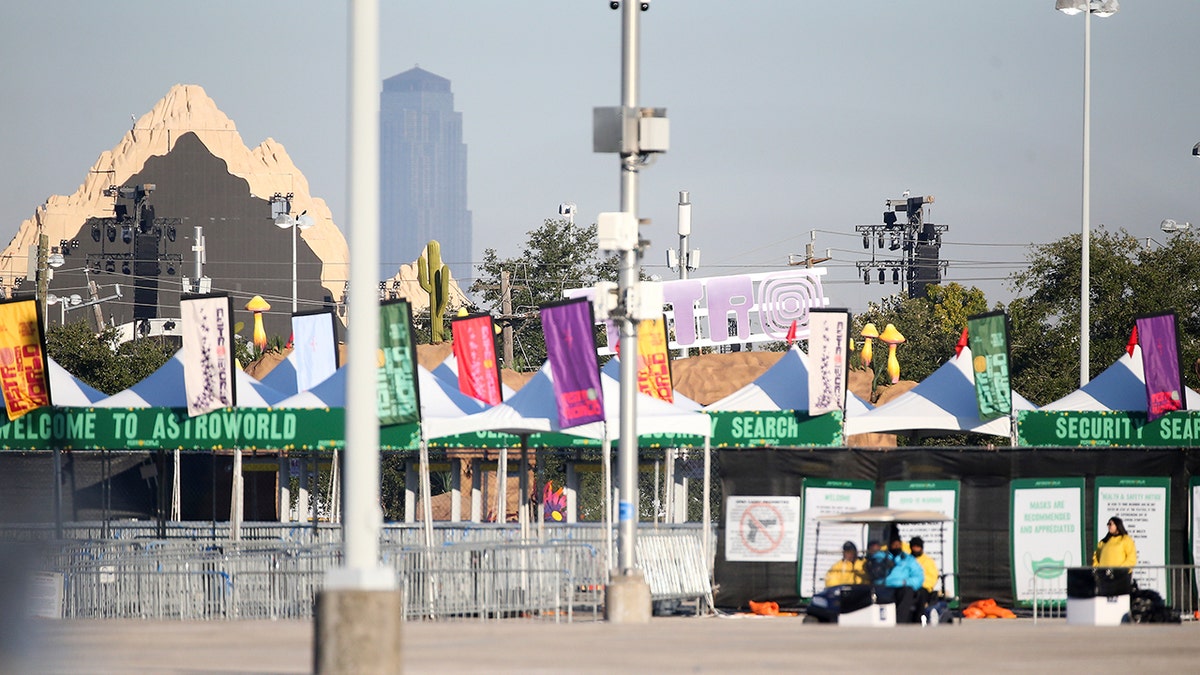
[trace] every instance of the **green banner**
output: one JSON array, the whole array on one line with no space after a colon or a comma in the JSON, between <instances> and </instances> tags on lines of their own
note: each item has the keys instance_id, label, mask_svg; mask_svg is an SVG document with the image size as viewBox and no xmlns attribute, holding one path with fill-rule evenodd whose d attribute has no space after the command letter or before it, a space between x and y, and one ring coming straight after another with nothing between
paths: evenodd
<instances>
[{"instance_id":1,"label":"green banner","mask_svg":"<svg viewBox=\"0 0 1200 675\"><path fill-rule=\"evenodd\" d=\"M1171 412L1152 422L1147 422L1145 412L1107 411L1018 411L1017 442L1018 446L1053 447L1096 446L1105 447L1200 447L1200 411L1181 411Z\"/></svg>"},{"instance_id":2,"label":"green banner","mask_svg":"<svg viewBox=\"0 0 1200 675\"><path fill-rule=\"evenodd\" d=\"M1010 415L1012 408L1008 363L1009 357L1007 318L1005 312L997 311L968 318L968 341L972 356L972 366L980 419L985 421Z\"/></svg>"},{"instance_id":3,"label":"green banner","mask_svg":"<svg viewBox=\"0 0 1200 675\"><path fill-rule=\"evenodd\" d=\"M801 411L708 411L713 421L711 446L715 448L740 447L835 447L845 445L841 411L835 411L817 416L810 416Z\"/></svg>"},{"instance_id":4,"label":"green banner","mask_svg":"<svg viewBox=\"0 0 1200 675\"><path fill-rule=\"evenodd\" d=\"M383 303L380 307L380 361L378 369L378 414L382 426L419 422L420 411L416 372L416 358L411 319L411 308L407 300L396 300Z\"/></svg>"},{"instance_id":5,"label":"green banner","mask_svg":"<svg viewBox=\"0 0 1200 675\"><path fill-rule=\"evenodd\" d=\"M955 519L951 522L902 524L897 528L906 543L914 536L921 536L925 543L924 554L930 556L936 563L944 576L938 590L944 589L946 597L954 598L958 597L958 513L960 501L961 482L957 480L930 480L926 481L887 481L884 486L884 504L889 508L903 510L926 510L938 512Z\"/></svg>"},{"instance_id":6,"label":"green banner","mask_svg":"<svg viewBox=\"0 0 1200 675\"><path fill-rule=\"evenodd\" d=\"M1039 603L1062 603L1066 597L1066 567L1087 566L1090 562L1084 540L1084 496L1085 478L1052 478L1016 479L1010 482L1010 561L1015 599L1018 605L1027 607L1033 605L1035 586Z\"/></svg>"},{"instance_id":7,"label":"green banner","mask_svg":"<svg viewBox=\"0 0 1200 675\"><path fill-rule=\"evenodd\" d=\"M62 408L42 407L16 420L0 425L0 449L16 450L168 449L209 451L236 448L252 450L330 449L344 447L344 414L342 409L275 409L231 408L189 418L186 409ZM381 429L381 448L391 450L418 448L419 428L415 423Z\"/></svg>"}]
</instances>

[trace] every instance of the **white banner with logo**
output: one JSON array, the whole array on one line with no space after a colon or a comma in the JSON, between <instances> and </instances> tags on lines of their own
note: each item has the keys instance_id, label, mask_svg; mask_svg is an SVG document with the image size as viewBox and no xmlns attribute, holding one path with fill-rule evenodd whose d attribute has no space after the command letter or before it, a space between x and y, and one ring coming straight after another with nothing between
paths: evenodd
<instances>
[{"instance_id":1,"label":"white banner with logo","mask_svg":"<svg viewBox=\"0 0 1200 675\"><path fill-rule=\"evenodd\" d=\"M844 310L815 310L809 313L808 388L809 414L814 416L837 410L844 411L847 383L849 313Z\"/></svg>"},{"instance_id":2,"label":"white banner with logo","mask_svg":"<svg viewBox=\"0 0 1200 675\"><path fill-rule=\"evenodd\" d=\"M296 371L297 391L306 391L325 380L336 372L338 365L338 359L335 323L336 319L332 311L324 310L310 313L295 314L291 317L293 337L293 350L290 356Z\"/></svg>"},{"instance_id":3,"label":"white banner with logo","mask_svg":"<svg viewBox=\"0 0 1200 675\"><path fill-rule=\"evenodd\" d=\"M641 283L658 283L662 287L664 304L670 307L665 313L671 349L778 341L785 340L793 323L797 326L795 338L801 340L809 338L809 310L830 305L820 281L828 270L821 268L800 268L791 270L754 274ZM606 325L607 342L598 347L598 354L613 354L618 341L618 330L614 322L608 321ZM594 298L594 288L564 290L564 296Z\"/></svg>"},{"instance_id":4,"label":"white banner with logo","mask_svg":"<svg viewBox=\"0 0 1200 675\"><path fill-rule=\"evenodd\" d=\"M181 300L182 358L184 366L184 381L189 417L236 405L232 321L232 299L224 294L186 297Z\"/></svg>"}]
</instances>

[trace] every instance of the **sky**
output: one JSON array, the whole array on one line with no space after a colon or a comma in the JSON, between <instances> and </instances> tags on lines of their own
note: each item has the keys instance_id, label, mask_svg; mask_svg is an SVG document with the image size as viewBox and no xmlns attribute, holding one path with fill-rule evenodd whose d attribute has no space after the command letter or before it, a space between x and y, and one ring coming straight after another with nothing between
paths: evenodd
<instances>
[{"instance_id":1,"label":"sky","mask_svg":"<svg viewBox=\"0 0 1200 675\"><path fill-rule=\"evenodd\" d=\"M820 2L793 0L654 0L642 15L639 106L667 108L671 149L639 174L639 217L649 218L645 272L671 278L664 250L677 247L676 216L679 190L690 191L693 247L703 251L696 277L787 270L789 253L801 258L814 233L817 256L831 250L824 284L832 306L859 311L898 289L890 283L864 285L854 263L866 255L854 225L880 223L885 200L910 193L935 197L926 221L948 225L941 257L949 262L945 280L982 288L992 303L1014 296L1005 279L1026 264L1031 246L1081 231L1084 17L1056 13L1053 0L1020 0L1010 3L935 0ZM249 148L270 137L281 143L346 232L347 4L325 0L277 2L124 0L119 3L60 0L0 7L0 152L7 169L0 185L0 237L9 236L51 195L74 193L97 158L177 83L201 85L235 124ZM419 66L450 80L468 151L468 206L473 214L476 262L492 247L503 257L517 255L528 234L568 201L589 224L599 212L620 210L618 157L592 152L592 107L621 105L621 16L603 0L439 0L435 2L384 0L381 4L381 78ZM1168 218L1200 224L1200 161L1191 150L1200 137L1200 3L1195 0L1127 0L1112 18L1092 18L1091 219L1093 228L1123 228L1149 245L1167 238L1159 223Z\"/></svg>"}]
</instances>

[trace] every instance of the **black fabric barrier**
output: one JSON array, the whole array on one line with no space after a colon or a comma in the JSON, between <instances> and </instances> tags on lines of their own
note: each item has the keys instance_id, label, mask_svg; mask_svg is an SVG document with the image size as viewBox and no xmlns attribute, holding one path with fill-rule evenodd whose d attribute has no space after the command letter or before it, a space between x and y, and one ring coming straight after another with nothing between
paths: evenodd
<instances>
[{"instance_id":1,"label":"black fabric barrier","mask_svg":"<svg viewBox=\"0 0 1200 675\"><path fill-rule=\"evenodd\" d=\"M1085 556L1089 558L1096 541L1095 477L1170 477L1169 564L1191 563L1188 538L1188 482L1200 469L1200 449L1154 448L1123 449L1043 448L903 448L883 450L813 448L796 450L763 449L719 450L720 478L725 499L731 496L800 496L804 478L875 480L874 504L882 505L884 484L889 481L961 480L958 526L958 568L959 596L966 601L991 597L1004 606L1014 606L1009 547L1009 482L1016 478L1086 477L1084 501ZM726 562L724 547L724 521L718 527L715 568L715 601L719 607L746 609L750 600L772 600L787 608L802 604L795 587L798 563Z\"/></svg>"}]
</instances>

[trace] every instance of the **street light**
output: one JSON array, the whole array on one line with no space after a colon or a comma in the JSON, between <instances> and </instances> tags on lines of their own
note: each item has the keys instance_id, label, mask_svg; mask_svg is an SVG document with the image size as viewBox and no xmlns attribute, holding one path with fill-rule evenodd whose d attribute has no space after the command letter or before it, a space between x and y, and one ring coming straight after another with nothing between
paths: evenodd
<instances>
[{"instance_id":1,"label":"street light","mask_svg":"<svg viewBox=\"0 0 1200 675\"><path fill-rule=\"evenodd\" d=\"M1173 219L1164 219L1160 225L1160 229L1164 232L1168 234L1186 230L1190 228L1190 222L1179 222Z\"/></svg>"},{"instance_id":2,"label":"street light","mask_svg":"<svg viewBox=\"0 0 1200 675\"><path fill-rule=\"evenodd\" d=\"M54 294L48 294L46 300L47 305L51 305L58 304L60 308L60 326L65 325L65 313L67 309L72 309L81 304L82 300L81 296L77 294L73 294L69 296L60 297Z\"/></svg>"},{"instance_id":3,"label":"street light","mask_svg":"<svg viewBox=\"0 0 1200 675\"><path fill-rule=\"evenodd\" d=\"M1090 229L1090 96L1091 92L1090 71L1091 36L1090 16L1094 14L1099 17L1109 17L1118 11L1118 0L1056 0L1056 9L1068 15L1085 13L1083 119L1082 201L1081 247L1080 334L1080 387L1090 381Z\"/></svg>"},{"instance_id":4,"label":"street light","mask_svg":"<svg viewBox=\"0 0 1200 675\"><path fill-rule=\"evenodd\" d=\"M315 224L314 218L307 216L307 210L296 216L290 216L292 192L285 196L277 193L272 198L272 205L274 224L280 229L292 229L292 314L297 313L298 309L297 251L297 229L302 231L308 229Z\"/></svg>"}]
</instances>

